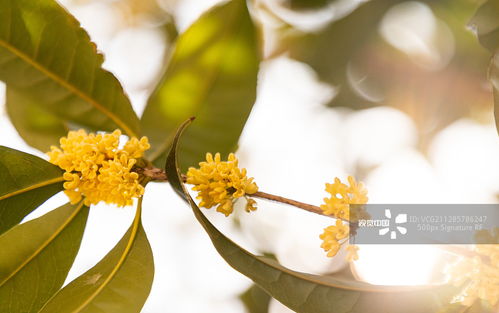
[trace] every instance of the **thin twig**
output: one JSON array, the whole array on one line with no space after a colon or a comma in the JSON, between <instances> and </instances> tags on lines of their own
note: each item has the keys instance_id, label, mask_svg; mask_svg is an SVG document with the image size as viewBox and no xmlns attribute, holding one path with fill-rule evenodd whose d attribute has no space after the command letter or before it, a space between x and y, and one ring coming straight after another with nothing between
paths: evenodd
<instances>
[{"instance_id":1,"label":"thin twig","mask_svg":"<svg viewBox=\"0 0 499 313\"><path fill-rule=\"evenodd\" d=\"M306 211L328 217L333 218L335 217L330 215L325 214L321 208L317 206L298 201L283 197L260 191L253 194L248 195L248 196L260 198L282 203L297 207ZM145 168L136 168L135 171L143 175L152 179L152 181L159 182L164 182L168 181L167 176L165 171L159 168L151 167L147 167ZM186 182L186 176L182 173L182 178L183 182ZM347 222L349 222L348 220L342 219Z\"/></svg>"},{"instance_id":2,"label":"thin twig","mask_svg":"<svg viewBox=\"0 0 499 313\"><path fill-rule=\"evenodd\" d=\"M250 196L269 200L286 204L294 206L313 213L325 216L327 216L332 217L328 215L325 215L323 211L317 206L290 199L283 197L263 192L259 191L255 193L250 195Z\"/></svg>"},{"instance_id":3,"label":"thin twig","mask_svg":"<svg viewBox=\"0 0 499 313\"><path fill-rule=\"evenodd\" d=\"M248 196L250 196L277 202L293 206L309 212L328 217L333 218L335 217L333 216L325 214L321 208L317 206L268 193L260 191ZM165 171L159 168L151 167L144 168L136 168L135 171L147 177L152 181L159 182L164 182L168 181L167 176ZM489 263L490 261L487 257L470 250L453 245L445 245L443 244L438 247L442 250L456 255L469 257L480 256L484 262ZM351 224L354 230L355 228L356 224L344 219L340 219ZM186 175L182 174L182 179L185 183L187 179Z\"/></svg>"}]
</instances>

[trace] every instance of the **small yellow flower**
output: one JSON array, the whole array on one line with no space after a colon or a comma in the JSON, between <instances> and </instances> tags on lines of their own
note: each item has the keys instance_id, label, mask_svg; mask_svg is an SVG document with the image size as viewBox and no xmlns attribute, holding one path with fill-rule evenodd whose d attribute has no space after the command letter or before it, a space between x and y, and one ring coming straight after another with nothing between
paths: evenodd
<instances>
[{"instance_id":1,"label":"small yellow flower","mask_svg":"<svg viewBox=\"0 0 499 313\"><path fill-rule=\"evenodd\" d=\"M342 243L339 242L339 241L348 237L349 233L349 226L345 224L340 220L338 218L335 225L328 226L324 231L319 237L324 241L321 246L327 253L327 257L332 257L336 255L340 248Z\"/></svg>"},{"instance_id":2,"label":"small yellow flower","mask_svg":"<svg viewBox=\"0 0 499 313\"><path fill-rule=\"evenodd\" d=\"M348 245L346 248L347 252L348 252L347 256L347 260L350 262L358 260L358 250L359 250L358 246L354 245Z\"/></svg>"},{"instance_id":3,"label":"small yellow flower","mask_svg":"<svg viewBox=\"0 0 499 313\"><path fill-rule=\"evenodd\" d=\"M349 186L341 182L339 178L336 178L333 184L326 183L326 190L331 196L328 198L324 198L325 203L321 205L321 209L323 210L324 214L351 221L355 221L360 217L356 209L350 217L350 204L364 204L368 202L367 190L361 182L357 183L354 177L350 176L348 178Z\"/></svg>"},{"instance_id":4,"label":"small yellow flower","mask_svg":"<svg viewBox=\"0 0 499 313\"><path fill-rule=\"evenodd\" d=\"M222 213L226 216L230 215L233 211L234 200L243 197L247 199L246 211L250 212L256 209L256 201L245 196L256 193L258 189L257 185L253 182L253 178L248 178L246 168L238 168L238 160L233 153L229 154L228 161L221 161L220 153L216 153L214 157L211 153L206 153L206 162L199 162L199 169L191 167L187 173L187 183L194 185L193 190L198 192L197 199L200 199L200 207L210 208L217 205L217 211Z\"/></svg>"},{"instance_id":5,"label":"small yellow flower","mask_svg":"<svg viewBox=\"0 0 499 313\"><path fill-rule=\"evenodd\" d=\"M465 286L460 295L456 299L464 305L470 306L478 299L482 299L488 302L492 307L499 303L499 245L495 244L476 244L473 250L477 255L474 257L465 257L449 267L447 271L450 277L450 281L456 286ZM499 227L490 232L485 231L481 231L478 235L482 237L489 237L488 239L495 243L499 238Z\"/></svg>"},{"instance_id":6,"label":"small yellow flower","mask_svg":"<svg viewBox=\"0 0 499 313\"><path fill-rule=\"evenodd\" d=\"M47 153L50 162L62 168L65 172L63 176L66 182L64 183L65 193L73 204L84 199L85 205L97 204L101 201L119 206L132 205L134 197L140 197L144 192L144 188L139 182L139 175L132 170L137 161L150 146L146 137L139 139L133 137L124 145L123 150L119 148L121 132L117 130L110 134L87 134L85 130L69 131L68 136L60 139L60 148L52 146L51 151Z\"/></svg>"},{"instance_id":7,"label":"small yellow flower","mask_svg":"<svg viewBox=\"0 0 499 313\"><path fill-rule=\"evenodd\" d=\"M343 243L340 244L338 240L348 237L348 226L345 234L342 220L354 222L361 218L368 218L368 214L363 210L350 210L350 205L359 205L367 203L368 199L367 194L367 190L361 182L357 183L354 177L349 176L348 181L349 185L342 183L340 179L336 177L332 184L326 183L326 191L330 194L330 198L324 198L324 203L320 207L325 214L337 218L336 225L329 226L320 237L323 241L321 247L327 252L329 257L335 256ZM347 246L348 253L347 259L350 261L358 259L357 252L358 246ZM339 234L341 238L333 239Z\"/></svg>"}]
</instances>

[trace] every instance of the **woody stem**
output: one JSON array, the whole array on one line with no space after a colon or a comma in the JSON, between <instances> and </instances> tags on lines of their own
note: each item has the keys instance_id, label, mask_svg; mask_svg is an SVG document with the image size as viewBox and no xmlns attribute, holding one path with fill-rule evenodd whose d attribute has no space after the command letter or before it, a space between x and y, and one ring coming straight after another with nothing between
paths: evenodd
<instances>
[{"instance_id":1,"label":"woody stem","mask_svg":"<svg viewBox=\"0 0 499 313\"><path fill-rule=\"evenodd\" d=\"M304 210L313 213L329 217L334 217L330 215L324 214L320 207L302 202L279 196L264 192L259 191L252 194L248 194L248 196L265 199L293 206ZM135 171L147 177L151 178L152 181L159 182L164 182L168 181L166 173L163 169L152 167L148 167L144 168L136 168ZM185 184L187 178L186 175L182 174L182 179ZM345 219L341 219L347 222L350 222Z\"/></svg>"}]
</instances>

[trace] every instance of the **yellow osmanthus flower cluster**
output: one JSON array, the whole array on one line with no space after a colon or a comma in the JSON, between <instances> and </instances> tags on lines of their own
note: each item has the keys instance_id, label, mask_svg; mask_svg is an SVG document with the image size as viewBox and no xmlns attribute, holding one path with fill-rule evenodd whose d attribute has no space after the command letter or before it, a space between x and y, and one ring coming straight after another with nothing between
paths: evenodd
<instances>
[{"instance_id":1,"label":"yellow osmanthus flower cluster","mask_svg":"<svg viewBox=\"0 0 499 313\"><path fill-rule=\"evenodd\" d=\"M349 226L345 224L341 219L337 219L335 225L328 226L320 236L323 241L321 246L327 253L327 257L332 257L336 255L340 249L341 245L339 241L348 237L349 235Z\"/></svg>"},{"instance_id":2,"label":"yellow osmanthus flower cluster","mask_svg":"<svg viewBox=\"0 0 499 313\"><path fill-rule=\"evenodd\" d=\"M256 201L245 196L256 193L258 189L257 185L253 182L253 178L248 178L246 168L238 168L238 160L232 152L228 157L228 161L221 161L220 153L216 153L214 157L211 153L206 153L206 162L199 162L199 169L191 167L187 173L187 183L194 185L193 190L198 192L197 199L201 200L199 205L206 208L210 208L217 205L217 211L222 213L228 217L233 211L234 201L239 198L245 197L247 201L246 206L246 211L249 212L256 210Z\"/></svg>"},{"instance_id":3,"label":"yellow osmanthus flower cluster","mask_svg":"<svg viewBox=\"0 0 499 313\"><path fill-rule=\"evenodd\" d=\"M86 206L96 204L102 201L122 207L133 203L133 198L142 196L145 188L140 184L138 173L132 171L137 159L143 156L144 151L150 148L147 137L137 138L133 137L120 149L120 141L121 131L117 130L110 134L88 134L85 130L69 131L68 136L60 139L60 148L52 146L51 151L47 153L52 163L65 170L64 177L65 181L64 186L66 194L74 205L83 199Z\"/></svg>"},{"instance_id":4,"label":"yellow osmanthus flower cluster","mask_svg":"<svg viewBox=\"0 0 499 313\"><path fill-rule=\"evenodd\" d=\"M352 212L350 210L350 204L366 204L368 200L367 191L362 182L357 183L354 177L350 176L348 178L349 186L341 182L339 178L336 177L333 184L326 183L326 190L331 196L328 198L324 198L325 203L321 205L321 208L326 215L330 215L342 219L352 221L358 220L361 216L358 216L359 210Z\"/></svg>"},{"instance_id":5,"label":"yellow osmanthus flower cluster","mask_svg":"<svg viewBox=\"0 0 499 313\"><path fill-rule=\"evenodd\" d=\"M456 263L449 267L448 272L451 282L457 286L465 286L460 295L456 299L464 305L470 306L479 298L487 301L492 306L499 305L499 244L476 244L473 251L477 254L473 257L464 257ZM491 233L486 230L479 232L478 236L488 236L490 241L485 242L497 243L499 239L499 228L495 228Z\"/></svg>"},{"instance_id":6,"label":"yellow osmanthus flower cluster","mask_svg":"<svg viewBox=\"0 0 499 313\"><path fill-rule=\"evenodd\" d=\"M367 190L361 182L357 182L354 177L350 176L348 178L349 185L342 183L340 179L336 177L333 184L326 183L326 190L331 196L328 198L324 198L324 203L320 207L324 214L337 218L336 224L325 228L323 234L319 235L323 242L321 246L327 253L327 257L332 257L337 254L341 246L346 240L340 243L340 240L348 238L349 234L349 229L348 222L355 222L359 219L368 217L366 212L359 209L352 211L350 209L350 205L355 204L359 205L367 203L368 199L367 194ZM347 260L353 261L358 259L357 251L359 247L352 245L347 246Z\"/></svg>"}]
</instances>

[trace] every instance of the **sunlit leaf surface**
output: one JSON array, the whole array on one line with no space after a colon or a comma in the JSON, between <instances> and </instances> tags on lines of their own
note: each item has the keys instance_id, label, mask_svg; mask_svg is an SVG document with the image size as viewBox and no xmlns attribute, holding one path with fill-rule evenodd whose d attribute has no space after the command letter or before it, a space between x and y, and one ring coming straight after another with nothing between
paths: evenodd
<instances>
[{"instance_id":1,"label":"sunlit leaf surface","mask_svg":"<svg viewBox=\"0 0 499 313\"><path fill-rule=\"evenodd\" d=\"M22 93L22 97L8 97L8 101L32 102L31 105L39 104L41 110L52 114L65 123L70 123L77 127L81 126L94 130L113 130L118 128L130 135L137 135L139 131L139 122L118 80L110 73L101 68L103 57L97 53L95 46L76 20L53 0L0 0L0 79L10 87L15 88L18 93ZM14 102L7 105L12 109L18 103ZM21 129L21 135L28 135ZM21 108L27 103L20 103ZM52 136L45 140L53 140ZM22 108L16 114L21 114Z\"/></svg>"},{"instance_id":2,"label":"sunlit leaf surface","mask_svg":"<svg viewBox=\"0 0 499 313\"><path fill-rule=\"evenodd\" d=\"M25 142L41 151L46 152L50 150L50 146L58 144L60 138L66 135L69 129L67 125L62 120L52 113L48 111L34 99L27 96L22 92L17 91L13 88L8 88L6 98L6 109L12 123Z\"/></svg>"},{"instance_id":3,"label":"sunlit leaf surface","mask_svg":"<svg viewBox=\"0 0 499 313\"><path fill-rule=\"evenodd\" d=\"M77 205L67 204L36 219L17 226L0 236L0 312L18 313L37 312L50 297L57 292L64 282L79 249L88 214L88 208L81 203Z\"/></svg>"},{"instance_id":4,"label":"sunlit leaf surface","mask_svg":"<svg viewBox=\"0 0 499 313\"><path fill-rule=\"evenodd\" d=\"M139 313L149 294L154 274L154 268L152 252L140 220L141 208L140 202L135 219L128 231L116 246L95 266L69 284L56 294L43 308L40 312L47 313L64 313L68 312L77 313L83 312L94 313L98 312L107 313Z\"/></svg>"},{"instance_id":5,"label":"sunlit leaf surface","mask_svg":"<svg viewBox=\"0 0 499 313\"><path fill-rule=\"evenodd\" d=\"M0 146L0 235L11 227L17 224L27 215L52 196L63 189L62 183L63 181L61 169L38 157L9 148Z\"/></svg>"},{"instance_id":6,"label":"sunlit leaf surface","mask_svg":"<svg viewBox=\"0 0 499 313\"><path fill-rule=\"evenodd\" d=\"M161 81L149 100L141 122L143 131L150 139L153 145L149 155L157 166L162 166L175 131L179 124L189 117L196 116L197 123L187 131L180 149L182 157L181 167L184 169L202 160L206 151L218 151L223 155L233 151L256 98L256 85L259 60L257 36L255 27L250 16L244 0L232 0L207 12L184 33L179 36L172 58Z\"/></svg>"}]
</instances>

